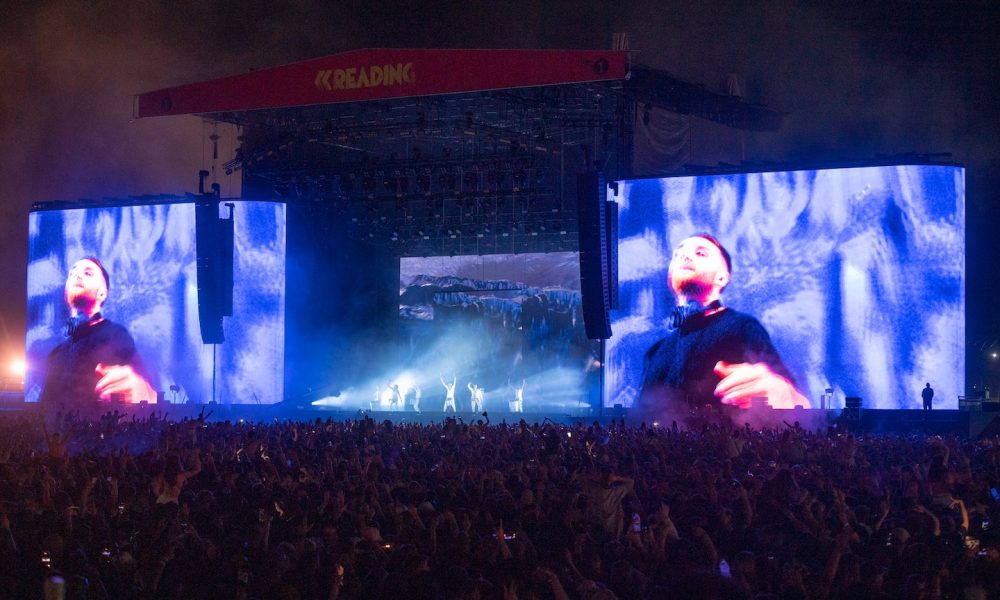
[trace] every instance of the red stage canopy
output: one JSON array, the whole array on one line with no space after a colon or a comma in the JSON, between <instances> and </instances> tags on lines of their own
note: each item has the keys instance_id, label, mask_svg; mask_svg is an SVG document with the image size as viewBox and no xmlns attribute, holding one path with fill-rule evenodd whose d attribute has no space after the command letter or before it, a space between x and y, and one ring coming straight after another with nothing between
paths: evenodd
<instances>
[{"instance_id":1,"label":"red stage canopy","mask_svg":"<svg viewBox=\"0 0 1000 600\"><path fill-rule=\"evenodd\" d=\"M457 93L623 79L628 69L627 52L610 50L488 50L438 49L364 49L310 60L224 78L143 93L136 96L133 118L200 113L238 111Z\"/></svg>"}]
</instances>

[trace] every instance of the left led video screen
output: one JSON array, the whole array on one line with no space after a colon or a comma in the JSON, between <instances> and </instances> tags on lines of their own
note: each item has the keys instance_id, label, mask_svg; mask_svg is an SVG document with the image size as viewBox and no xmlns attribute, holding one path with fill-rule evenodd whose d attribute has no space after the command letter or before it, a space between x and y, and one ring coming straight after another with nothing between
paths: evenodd
<instances>
[{"instance_id":1,"label":"left led video screen","mask_svg":"<svg viewBox=\"0 0 1000 600\"><path fill-rule=\"evenodd\" d=\"M141 376L159 402L174 403L197 402L268 404L282 401L284 376L286 211L284 203L233 201L233 315L224 319L225 343L214 345L203 344L199 322L195 204L183 203L36 210L29 215L29 254L27 276L27 365L25 400L49 399L45 387L61 377L65 405L88 401L86 396L102 386L120 392L101 377L109 371L107 362L120 362ZM95 273L94 294L102 320L118 326L112 334L115 358L95 357L93 366L67 368L74 362L92 360L85 355L91 351L68 334L67 324L71 316L70 304L87 284L78 280L73 267L86 258L98 259L106 274ZM105 394L105 399L128 401L129 394ZM82 325L94 331L101 329L92 318ZM130 337L135 351L128 348Z\"/></svg>"}]
</instances>

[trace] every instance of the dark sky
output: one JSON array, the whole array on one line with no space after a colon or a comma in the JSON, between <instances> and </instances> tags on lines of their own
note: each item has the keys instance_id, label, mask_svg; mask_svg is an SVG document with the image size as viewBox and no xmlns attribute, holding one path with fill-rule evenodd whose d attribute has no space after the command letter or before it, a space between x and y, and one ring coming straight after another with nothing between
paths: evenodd
<instances>
[{"instance_id":1,"label":"dark sky","mask_svg":"<svg viewBox=\"0 0 1000 600\"><path fill-rule=\"evenodd\" d=\"M746 98L791 113L780 132L748 135L747 160L804 163L815 160L872 158L880 154L949 152L967 166L969 342L999 338L998 320L987 307L1000 288L993 231L1000 180L1000 113L996 96L1000 86L1000 11L989 2L916 1L842 2L775 0L764 2L694 0L589 2L442 1L412 2L345 1L229 2L138 0L130 2L2 1L0 7L0 204L3 296L0 302L0 369L23 350L27 213L33 201L196 191L198 169L205 165L207 128L194 116L130 122L132 94L365 47L607 48L613 31L628 31L639 62L715 88L732 72L746 81Z\"/></svg>"}]
</instances>

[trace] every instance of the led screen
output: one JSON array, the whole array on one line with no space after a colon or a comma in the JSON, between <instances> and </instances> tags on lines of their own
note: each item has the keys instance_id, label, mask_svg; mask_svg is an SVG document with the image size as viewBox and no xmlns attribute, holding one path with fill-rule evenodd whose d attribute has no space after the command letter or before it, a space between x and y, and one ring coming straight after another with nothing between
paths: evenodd
<instances>
[{"instance_id":1,"label":"led screen","mask_svg":"<svg viewBox=\"0 0 1000 600\"><path fill-rule=\"evenodd\" d=\"M620 202L619 257L620 308L612 313L613 338L608 341L605 404L631 406L643 395L645 356L655 343L670 336L675 299L666 278L673 250L692 234L707 233L716 237L732 256L731 282L722 292L723 306L755 317L762 324L796 387L818 408L826 389L833 389L831 407L843 408L845 396L858 396L867 408L922 408L922 390L928 382L935 391L934 408L957 408L957 397L964 393L965 279L964 171L961 167L905 165L783 172L720 175L623 181L612 198Z\"/></svg>"},{"instance_id":2,"label":"led screen","mask_svg":"<svg viewBox=\"0 0 1000 600\"><path fill-rule=\"evenodd\" d=\"M67 338L63 327L69 316L65 291L68 271L81 259L94 256L107 269L109 287L100 313L109 321L123 326L132 339L145 377L164 402L274 403L282 400L283 384L285 268L285 205L267 202L236 202L234 209L234 266L233 315L223 319L224 344L203 345L199 324L194 203L39 210L29 215L28 311L26 400L37 400L43 392L48 355Z\"/></svg>"},{"instance_id":3,"label":"led screen","mask_svg":"<svg viewBox=\"0 0 1000 600\"><path fill-rule=\"evenodd\" d=\"M598 346L586 338L581 315L579 256L575 251L510 255L402 258L400 268L400 317L402 334L407 348L403 363L406 370L405 387L421 386L423 410L444 410L448 385L456 385L455 409L460 412L473 410L471 385L483 388L482 408L491 411L589 413L599 387ZM388 407L393 399L385 389L396 381L397 373L389 373L382 388L382 407ZM521 404L517 406L517 390L523 388Z\"/></svg>"}]
</instances>

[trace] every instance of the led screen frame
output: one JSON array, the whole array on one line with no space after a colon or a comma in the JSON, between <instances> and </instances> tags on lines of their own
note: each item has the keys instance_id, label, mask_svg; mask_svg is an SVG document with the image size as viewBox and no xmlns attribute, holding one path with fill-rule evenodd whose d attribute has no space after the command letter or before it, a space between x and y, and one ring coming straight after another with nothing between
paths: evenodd
<instances>
[{"instance_id":1,"label":"led screen frame","mask_svg":"<svg viewBox=\"0 0 1000 600\"><path fill-rule=\"evenodd\" d=\"M512 411L516 388L524 385L522 412L531 413L593 414L599 391L599 343L586 339L583 323L578 252L535 253L425 257L404 257L400 259L400 328L404 346L410 349L401 361L409 368L409 378L421 382L425 409L442 410L446 392L438 377L456 380L459 410L470 405L468 383L475 383L485 389L484 407L489 410Z\"/></svg>"},{"instance_id":2,"label":"led screen frame","mask_svg":"<svg viewBox=\"0 0 1000 600\"><path fill-rule=\"evenodd\" d=\"M608 198L619 202L619 257L620 309L611 312L613 336L606 346L605 405L633 406L642 388L643 357L648 348L669 331L667 321L675 302L665 280L671 252L682 239L699 231L714 234L733 255L732 282L722 295L726 305L756 317L764 326L803 393L818 407L828 388L834 390L828 407L841 408L846 396L860 396L867 408L921 408L921 389L929 382L936 391L934 408L957 408L957 397L965 393L965 168L949 165L892 165L830 169L678 177L621 181Z\"/></svg>"},{"instance_id":3,"label":"led screen frame","mask_svg":"<svg viewBox=\"0 0 1000 600\"><path fill-rule=\"evenodd\" d=\"M184 202L115 206L49 207L29 213L29 244L26 347L28 368L24 395L28 401L38 400L44 378L46 357L64 338L62 329L68 313L63 294L67 271L74 262L89 255L99 258L110 275L109 298L102 311L106 318L124 326L131 333L154 390L160 392L160 401L169 403L204 402L268 404L283 400L285 313L285 204L279 202L231 201L234 207L234 314L224 319L225 342L216 346L203 344L199 327L194 202Z\"/></svg>"}]
</instances>

